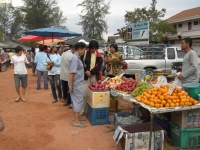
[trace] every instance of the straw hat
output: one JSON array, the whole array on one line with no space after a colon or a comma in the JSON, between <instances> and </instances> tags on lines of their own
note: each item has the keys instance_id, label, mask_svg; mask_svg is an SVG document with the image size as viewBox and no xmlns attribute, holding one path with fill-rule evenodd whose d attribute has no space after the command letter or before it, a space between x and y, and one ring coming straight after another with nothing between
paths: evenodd
<instances>
[{"instance_id":1,"label":"straw hat","mask_svg":"<svg viewBox=\"0 0 200 150\"><path fill-rule=\"evenodd\" d=\"M58 45L54 42L53 41L50 45L50 48L56 47Z\"/></svg>"}]
</instances>

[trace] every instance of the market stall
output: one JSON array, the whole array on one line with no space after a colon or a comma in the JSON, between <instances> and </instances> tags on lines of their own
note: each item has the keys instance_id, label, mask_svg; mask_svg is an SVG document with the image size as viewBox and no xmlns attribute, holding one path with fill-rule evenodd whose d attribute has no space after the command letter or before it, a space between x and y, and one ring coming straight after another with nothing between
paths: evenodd
<instances>
[{"instance_id":1,"label":"market stall","mask_svg":"<svg viewBox=\"0 0 200 150\"><path fill-rule=\"evenodd\" d=\"M199 93L199 83L196 90L192 89L193 96L182 90L182 87L177 86L178 81L174 81L170 84L166 82L166 78L163 78L163 76L158 76L156 80L157 80L156 84L148 80L148 76L142 75L136 80L129 78L123 77L123 73L122 75L111 78L106 78L103 82L99 81L95 83L91 83L89 86L90 91L89 94L89 98L88 102L92 109L96 110L101 109L101 111L105 111L108 117L108 109L109 105L108 101L109 97L107 91L109 90L111 96L119 97L119 98L124 100L135 104L134 109L138 108L137 106L143 107L143 108L147 109L150 113L151 120L149 129L150 133L149 138L149 150L152 146L152 134L154 134L154 126L153 119L155 114L160 114L169 112L173 112L191 110L196 110L200 108L200 104L198 103L196 95ZM104 124L108 123L108 119L102 119ZM180 147L189 146L183 144L179 142L178 145L180 144ZM95 93L97 98L93 98ZM195 127L200 127L199 124ZM196 142L194 145L197 146ZM115 127L116 130L116 124Z\"/></svg>"}]
</instances>

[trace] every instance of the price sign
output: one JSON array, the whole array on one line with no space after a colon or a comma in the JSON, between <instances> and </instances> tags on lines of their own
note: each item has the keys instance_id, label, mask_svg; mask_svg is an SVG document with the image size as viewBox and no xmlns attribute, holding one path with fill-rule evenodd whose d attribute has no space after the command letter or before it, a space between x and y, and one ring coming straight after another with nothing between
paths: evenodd
<instances>
[{"instance_id":1,"label":"price sign","mask_svg":"<svg viewBox=\"0 0 200 150\"><path fill-rule=\"evenodd\" d=\"M106 82L109 78L108 76L107 78L102 81L102 84Z\"/></svg>"},{"instance_id":2,"label":"price sign","mask_svg":"<svg viewBox=\"0 0 200 150\"><path fill-rule=\"evenodd\" d=\"M168 94L171 95L172 94L178 82L178 80L174 81L173 81L171 85L170 83L170 89L169 87Z\"/></svg>"},{"instance_id":3,"label":"price sign","mask_svg":"<svg viewBox=\"0 0 200 150\"><path fill-rule=\"evenodd\" d=\"M119 75L118 78L119 79L121 79L124 74L125 73L123 73Z\"/></svg>"},{"instance_id":4,"label":"price sign","mask_svg":"<svg viewBox=\"0 0 200 150\"><path fill-rule=\"evenodd\" d=\"M141 81L141 74L135 73L135 79L137 82L138 83L142 82Z\"/></svg>"},{"instance_id":5,"label":"price sign","mask_svg":"<svg viewBox=\"0 0 200 150\"><path fill-rule=\"evenodd\" d=\"M161 87L159 86L164 83L164 78L162 77L160 77L157 82L157 87Z\"/></svg>"}]
</instances>

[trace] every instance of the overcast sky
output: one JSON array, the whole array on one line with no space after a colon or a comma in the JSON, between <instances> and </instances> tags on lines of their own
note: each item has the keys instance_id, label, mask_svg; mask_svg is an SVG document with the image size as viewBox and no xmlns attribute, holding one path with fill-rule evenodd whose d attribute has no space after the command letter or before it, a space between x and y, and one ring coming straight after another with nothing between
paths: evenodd
<instances>
[{"instance_id":1,"label":"overcast sky","mask_svg":"<svg viewBox=\"0 0 200 150\"><path fill-rule=\"evenodd\" d=\"M110 3L110 7L111 7L109 11L111 13L106 16L106 17L108 28L108 34L104 33L104 37L106 41L108 36L112 35L118 31L116 30L122 27L125 26L124 16L126 12L126 10L129 11L133 11L135 7L136 8L140 8L145 6L149 6L152 0L111 0ZM80 7L76 7L77 5L78 4L82 2L82 0L58 0L58 6L59 4L61 10L63 11L65 16L67 16L67 25L68 29L75 32L82 33L82 31L81 26L77 25L76 25L80 20L79 14L81 13L81 9ZM158 1L157 5L157 9L160 10L163 8L165 8L167 12L166 11L165 19L166 19L184 10L200 6L200 0L156 0ZM13 0L13 5L16 6L22 5L22 0ZM106 4L110 0L105 0Z\"/></svg>"}]
</instances>

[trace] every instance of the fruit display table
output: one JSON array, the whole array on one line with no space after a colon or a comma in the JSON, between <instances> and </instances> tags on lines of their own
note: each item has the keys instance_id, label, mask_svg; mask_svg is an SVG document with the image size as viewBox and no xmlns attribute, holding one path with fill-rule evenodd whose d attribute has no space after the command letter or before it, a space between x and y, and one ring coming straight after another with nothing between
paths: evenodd
<instances>
[{"instance_id":1,"label":"fruit display table","mask_svg":"<svg viewBox=\"0 0 200 150\"><path fill-rule=\"evenodd\" d=\"M150 133L149 148L151 148L151 140L153 128L153 122L154 114L157 114L169 112L181 111L188 110L196 109L200 109L200 103L195 105L189 106L185 106L169 107L165 107L159 108L151 107L143 103L139 102L133 97L129 94L127 94L117 91L113 89L110 90L112 90L111 93L115 93L114 94L119 96L128 101L130 101L146 109L150 112L151 120Z\"/></svg>"}]
</instances>

